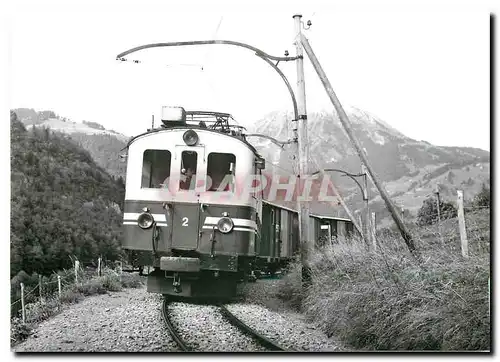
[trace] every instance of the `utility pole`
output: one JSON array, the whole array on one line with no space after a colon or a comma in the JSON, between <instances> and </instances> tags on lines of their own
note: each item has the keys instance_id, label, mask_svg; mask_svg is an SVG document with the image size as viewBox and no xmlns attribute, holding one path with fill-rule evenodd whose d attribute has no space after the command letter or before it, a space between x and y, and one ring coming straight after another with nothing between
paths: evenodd
<instances>
[{"instance_id":1,"label":"utility pole","mask_svg":"<svg viewBox=\"0 0 500 362\"><path fill-rule=\"evenodd\" d=\"M364 164L361 164L361 172L364 176L363 177L364 181L363 188L363 199L365 202L365 216L364 231L363 229L366 244L369 245L370 235L370 214L369 207L368 188L368 184L366 168L365 168Z\"/></svg>"},{"instance_id":2,"label":"utility pole","mask_svg":"<svg viewBox=\"0 0 500 362\"><path fill-rule=\"evenodd\" d=\"M305 180L308 174L308 153L307 118L305 91L305 86L303 60L303 52L301 40L301 21L302 15L293 15L294 23L296 52L297 88L298 132L298 149L299 165L298 169L299 177L299 185L303 185L302 189L305 190ZM299 222L299 229L301 248L302 280L303 287L307 287L311 282L310 268L308 260L309 250L309 201L298 198Z\"/></svg>"},{"instance_id":3,"label":"utility pole","mask_svg":"<svg viewBox=\"0 0 500 362\"><path fill-rule=\"evenodd\" d=\"M442 245L444 245L443 236L442 237L441 227L441 223L440 204L439 186L437 183L436 187L436 191L435 191L437 198L437 207L438 225L438 231L440 240Z\"/></svg>"},{"instance_id":4,"label":"utility pole","mask_svg":"<svg viewBox=\"0 0 500 362\"><path fill-rule=\"evenodd\" d=\"M468 258L468 244L464 213L463 202L463 190L457 190L457 197L458 213L459 227L461 242L461 248L462 254L464 258Z\"/></svg>"},{"instance_id":5,"label":"utility pole","mask_svg":"<svg viewBox=\"0 0 500 362\"><path fill-rule=\"evenodd\" d=\"M437 208L438 224L440 225L441 220L440 211L440 202L439 187L440 186L436 185L436 191L435 191L437 198Z\"/></svg>"},{"instance_id":6,"label":"utility pole","mask_svg":"<svg viewBox=\"0 0 500 362\"><path fill-rule=\"evenodd\" d=\"M307 38L303 35L299 33L301 42L328 95L339 116L340 121L344 129L362 162L365 166L394 220L408 248L417 261L421 264L421 258L417 250L411 235L402 221L398 211L390 199L382 184L378 179L368 161L367 156L360 143L353 133L350 122L327 77L312 49Z\"/></svg>"}]
</instances>

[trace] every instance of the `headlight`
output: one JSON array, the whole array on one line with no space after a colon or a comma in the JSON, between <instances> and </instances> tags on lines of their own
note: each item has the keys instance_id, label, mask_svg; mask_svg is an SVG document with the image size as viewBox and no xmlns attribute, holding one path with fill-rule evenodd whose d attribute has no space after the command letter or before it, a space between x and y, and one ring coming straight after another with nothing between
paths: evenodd
<instances>
[{"instance_id":1,"label":"headlight","mask_svg":"<svg viewBox=\"0 0 500 362\"><path fill-rule=\"evenodd\" d=\"M184 142L189 146L195 146L198 142L198 137L197 133L193 130L189 130L184 133L183 138Z\"/></svg>"},{"instance_id":2,"label":"headlight","mask_svg":"<svg viewBox=\"0 0 500 362\"><path fill-rule=\"evenodd\" d=\"M154 220L153 216L149 213L144 212L144 213L141 214L138 219L138 226L144 229L147 229L151 227L154 221Z\"/></svg>"},{"instance_id":3,"label":"headlight","mask_svg":"<svg viewBox=\"0 0 500 362\"><path fill-rule=\"evenodd\" d=\"M232 220L228 217L222 217L218 222L217 226L219 231L223 233L228 233L233 230L234 225Z\"/></svg>"}]
</instances>

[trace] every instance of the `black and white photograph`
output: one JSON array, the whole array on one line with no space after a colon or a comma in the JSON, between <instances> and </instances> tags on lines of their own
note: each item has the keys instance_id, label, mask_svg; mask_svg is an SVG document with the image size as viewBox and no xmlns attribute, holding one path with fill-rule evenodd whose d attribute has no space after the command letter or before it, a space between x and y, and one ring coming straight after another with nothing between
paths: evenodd
<instances>
[{"instance_id":1,"label":"black and white photograph","mask_svg":"<svg viewBox=\"0 0 500 362\"><path fill-rule=\"evenodd\" d=\"M491 307L492 271L491 236L491 146L493 122L494 35L498 26L492 2L371 1L220 2L27 0L10 2L4 15L6 96L11 128L5 131L6 207L10 245L3 264L10 267L10 352L16 356L37 353L155 352L164 354L193 352L347 354L390 352L492 352Z\"/></svg>"}]
</instances>

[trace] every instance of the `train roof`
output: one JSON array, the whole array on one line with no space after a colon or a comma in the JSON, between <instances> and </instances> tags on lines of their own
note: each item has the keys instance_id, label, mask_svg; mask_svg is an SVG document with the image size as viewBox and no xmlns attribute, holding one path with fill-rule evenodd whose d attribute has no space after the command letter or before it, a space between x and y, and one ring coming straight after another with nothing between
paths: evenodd
<instances>
[{"instance_id":1,"label":"train roof","mask_svg":"<svg viewBox=\"0 0 500 362\"><path fill-rule=\"evenodd\" d=\"M321 219L326 219L343 221L347 221L351 222L351 220L346 218L337 217L333 216L321 215L314 213L310 213L310 216L313 217ZM297 210L292 208L287 207L263 199L262 202L281 209L287 210L292 212L297 213Z\"/></svg>"},{"instance_id":2,"label":"train roof","mask_svg":"<svg viewBox=\"0 0 500 362\"><path fill-rule=\"evenodd\" d=\"M138 138L160 132L166 132L174 130L187 130L191 129L196 130L205 131L219 134L236 139L243 143L246 146L256 155L260 157L258 152L253 145L249 143L246 139L244 134L234 131L234 129L229 129L225 128L222 132L221 129L204 127L199 125L185 123L187 124L178 124L167 127L162 126L154 129L149 129L145 132L135 136L130 139L124 149L128 149L131 144ZM237 128L244 128L239 126L234 127Z\"/></svg>"}]
</instances>

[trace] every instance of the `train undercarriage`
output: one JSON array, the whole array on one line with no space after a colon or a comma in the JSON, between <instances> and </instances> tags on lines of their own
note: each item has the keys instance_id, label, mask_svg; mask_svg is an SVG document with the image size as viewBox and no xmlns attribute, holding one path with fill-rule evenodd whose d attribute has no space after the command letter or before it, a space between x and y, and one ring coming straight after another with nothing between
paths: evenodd
<instances>
[{"instance_id":1,"label":"train undercarriage","mask_svg":"<svg viewBox=\"0 0 500 362\"><path fill-rule=\"evenodd\" d=\"M230 299L236 296L237 283L255 280L251 268L253 257L233 255L210 255L192 252L174 251L170 256L152 257L146 258L151 262L143 265L153 265L152 270L148 267L147 282L147 292L168 295L169 297ZM145 255L139 258L137 251L131 253L134 257L132 261L133 269L138 269L143 274L144 267L137 264L138 259L145 261Z\"/></svg>"}]
</instances>

